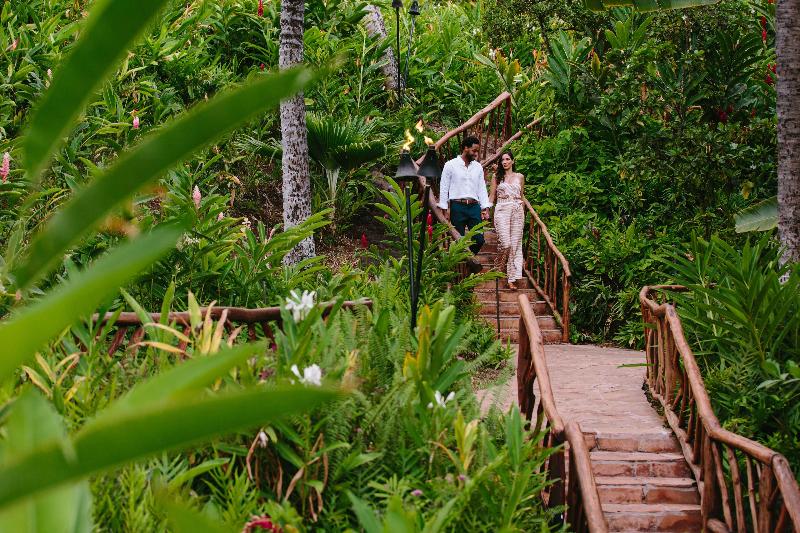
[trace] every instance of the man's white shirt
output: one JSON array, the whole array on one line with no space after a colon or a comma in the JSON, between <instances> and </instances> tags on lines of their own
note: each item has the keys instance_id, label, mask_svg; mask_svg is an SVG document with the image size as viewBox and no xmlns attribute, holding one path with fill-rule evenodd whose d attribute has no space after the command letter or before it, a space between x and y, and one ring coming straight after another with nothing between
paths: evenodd
<instances>
[{"instance_id":1,"label":"man's white shirt","mask_svg":"<svg viewBox=\"0 0 800 533\"><path fill-rule=\"evenodd\" d=\"M489 200L482 165L476 161L471 161L469 166L465 165L463 158L459 155L445 163L442 172L440 186L439 207L443 209L449 209L449 200L454 199L463 199L470 198L479 201L482 209L490 208L492 204Z\"/></svg>"}]
</instances>

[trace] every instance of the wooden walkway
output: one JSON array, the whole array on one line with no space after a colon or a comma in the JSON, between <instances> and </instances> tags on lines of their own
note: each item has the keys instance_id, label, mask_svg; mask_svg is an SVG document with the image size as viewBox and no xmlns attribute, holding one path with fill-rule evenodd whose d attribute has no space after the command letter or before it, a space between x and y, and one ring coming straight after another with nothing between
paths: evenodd
<instances>
[{"instance_id":1,"label":"wooden walkway","mask_svg":"<svg viewBox=\"0 0 800 533\"><path fill-rule=\"evenodd\" d=\"M700 531L699 493L676 440L662 419L648 401L642 388L646 369L641 365L645 360L644 352L586 345L550 344L545 347L547 362L556 403L565 423L578 421L584 433L606 518L611 531ZM478 391L482 409L487 410L493 405L505 411L516 401L516 376L507 383L491 389Z\"/></svg>"}]
</instances>

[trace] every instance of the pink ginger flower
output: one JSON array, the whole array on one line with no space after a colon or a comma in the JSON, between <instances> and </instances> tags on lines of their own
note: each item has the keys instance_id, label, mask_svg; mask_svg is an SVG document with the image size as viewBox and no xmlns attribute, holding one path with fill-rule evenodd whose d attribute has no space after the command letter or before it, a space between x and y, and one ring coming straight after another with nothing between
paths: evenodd
<instances>
[{"instance_id":1,"label":"pink ginger flower","mask_svg":"<svg viewBox=\"0 0 800 533\"><path fill-rule=\"evenodd\" d=\"M220 212L217 217L217 221L222 221L224 218L224 212Z\"/></svg>"},{"instance_id":2,"label":"pink ginger flower","mask_svg":"<svg viewBox=\"0 0 800 533\"><path fill-rule=\"evenodd\" d=\"M133 119L133 124L132 122L133 129L139 129L140 125L140 120L138 116L134 116Z\"/></svg>"},{"instance_id":3,"label":"pink ginger flower","mask_svg":"<svg viewBox=\"0 0 800 533\"><path fill-rule=\"evenodd\" d=\"M264 13L264 5L263 0L259 0L258 5L257 14L259 17L263 17Z\"/></svg>"},{"instance_id":4,"label":"pink ginger flower","mask_svg":"<svg viewBox=\"0 0 800 533\"><path fill-rule=\"evenodd\" d=\"M192 199L196 208L199 210L202 197L201 193L198 186L196 184L193 190Z\"/></svg>"},{"instance_id":5,"label":"pink ginger flower","mask_svg":"<svg viewBox=\"0 0 800 533\"><path fill-rule=\"evenodd\" d=\"M10 171L10 154L7 152L5 152L2 159L2 166L0 166L0 174L3 183L7 182L7 177Z\"/></svg>"},{"instance_id":6,"label":"pink ginger flower","mask_svg":"<svg viewBox=\"0 0 800 533\"><path fill-rule=\"evenodd\" d=\"M428 226L427 224L427 232L429 240L432 240L433 234L433 226L429 224Z\"/></svg>"},{"instance_id":7,"label":"pink ginger flower","mask_svg":"<svg viewBox=\"0 0 800 533\"><path fill-rule=\"evenodd\" d=\"M361 240L360 238L361 247L365 249L368 248L368 241L366 236L365 233L362 233Z\"/></svg>"},{"instance_id":8,"label":"pink ginger flower","mask_svg":"<svg viewBox=\"0 0 800 533\"><path fill-rule=\"evenodd\" d=\"M19 42L19 39L14 39L11 44L8 48L7 50L12 51L16 50L17 47Z\"/></svg>"},{"instance_id":9,"label":"pink ginger flower","mask_svg":"<svg viewBox=\"0 0 800 533\"><path fill-rule=\"evenodd\" d=\"M263 63L261 63L259 68L260 68L261 71L264 71L265 69L265 64Z\"/></svg>"},{"instance_id":10,"label":"pink ginger flower","mask_svg":"<svg viewBox=\"0 0 800 533\"><path fill-rule=\"evenodd\" d=\"M282 530L279 525L274 523L268 515L266 515L259 517L255 517L244 526L243 533L254 533L258 531L266 531L280 533Z\"/></svg>"}]
</instances>

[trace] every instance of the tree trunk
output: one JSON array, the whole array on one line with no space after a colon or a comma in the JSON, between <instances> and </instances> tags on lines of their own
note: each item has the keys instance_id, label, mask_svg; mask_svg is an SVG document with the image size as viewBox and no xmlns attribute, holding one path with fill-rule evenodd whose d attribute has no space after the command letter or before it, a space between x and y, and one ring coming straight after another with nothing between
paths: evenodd
<instances>
[{"instance_id":1,"label":"tree trunk","mask_svg":"<svg viewBox=\"0 0 800 533\"><path fill-rule=\"evenodd\" d=\"M365 26L368 34L371 38L385 41L388 36L383 16L379 6L371 4L366 7L367 14L365 18ZM393 91L397 90L400 82L398 79L398 62L393 49L390 45L386 49L383 55L383 59L384 63L381 68L385 78L385 86L387 90Z\"/></svg>"},{"instance_id":2,"label":"tree trunk","mask_svg":"<svg viewBox=\"0 0 800 533\"><path fill-rule=\"evenodd\" d=\"M283 208L284 226L288 228L298 225L311 216L311 185L308 156L308 147L304 95L301 93L282 102L280 108L282 152ZM279 63L279 68L284 69L303 62L304 48L303 38L304 0L281 0ZM313 238L307 238L300 243L285 257L285 263L293 264L315 255L315 247Z\"/></svg>"},{"instance_id":3,"label":"tree trunk","mask_svg":"<svg viewBox=\"0 0 800 533\"><path fill-rule=\"evenodd\" d=\"M777 81L778 149L778 209L779 217L778 226L781 242L785 249L784 260L788 262L800 262L800 0L778 0L776 12L776 45L778 77Z\"/></svg>"}]
</instances>

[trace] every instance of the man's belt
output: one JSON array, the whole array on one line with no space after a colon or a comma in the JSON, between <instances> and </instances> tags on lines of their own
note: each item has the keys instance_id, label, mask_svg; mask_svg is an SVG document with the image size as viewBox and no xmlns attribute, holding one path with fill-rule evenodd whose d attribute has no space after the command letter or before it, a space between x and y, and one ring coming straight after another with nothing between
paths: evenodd
<instances>
[{"instance_id":1,"label":"man's belt","mask_svg":"<svg viewBox=\"0 0 800 533\"><path fill-rule=\"evenodd\" d=\"M458 203L466 205L470 205L480 203L476 200L471 198L460 198L458 199L450 199L451 202Z\"/></svg>"}]
</instances>

